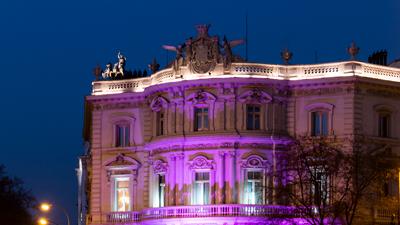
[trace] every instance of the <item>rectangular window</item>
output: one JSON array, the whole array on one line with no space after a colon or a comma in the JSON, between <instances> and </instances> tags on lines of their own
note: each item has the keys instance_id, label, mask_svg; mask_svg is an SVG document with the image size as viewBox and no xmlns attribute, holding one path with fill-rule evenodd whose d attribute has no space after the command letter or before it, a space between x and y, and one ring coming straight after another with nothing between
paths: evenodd
<instances>
[{"instance_id":1,"label":"rectangular window","mask_svg":"<svg viewBox=\"0 0 400 225\"><path fill-rule=\"evenodd\" d=\"M159 174L158 177L158 196L159 202L158 206L160 207L164 207L165 205L165 175L163 174Z\"/></svg>"},{"instance_id":2,"label":"rectangular window","mask_svg":"<svg viewBox=\"0 0 400 225\"><path fill-rule=\"evenodd\" d=\"M328 202L329 192L329 182L328 175L321 169L316 168L313 172L312 179L311 177L312 189L312 194L314 198L314 204L319 205L324 202L326 203Z\"/></svg>"},{"instance_id":3,"label":"rectangular window","mask_svg":"<svg viewBox=\"0 0 400 225\"><path fill-rule=\"evenodd\" d=\"M328 112L324 111L316 111L311 113L311 135L314 136L327 136L328 134Z\"/></svg>"},{"instance_id":4,"label":"rectangular window","mask_svg":"<svg viewBox=\"0 0 400 225\"><path fill-rule=\"evenodd\" d=\"M118 147L125 147L130 145L130 130L129 125L116 125L115 138L115 146Z\"/></svg>"},{"instance_id":5,"label":"rectangular window","mask_svg":"<svg viewBox=\"0 0 400 225\"><path fill-rule=\"evenodd\" d=\"M264 190L263 183L263 179L262 172L260 171L248 171L247 174L245 185L245 203L248 204L263 204L263 199L264 193L263 195Z\"/></svg>"},{"instance_id":6,"label":"rectangular window","mask_svg":"<svg viewBox=\"0 0 400 225\"><path fill-rule=\"evenodd\" d=\"M194 187L194 191L193 195L194 197L193 204L198 205L203 205L210 204L210 179L209 172L196 172L195 175Z\"/></svg>"},{"instance_id":7,"label":"rectangular window","mask_svg":"<svg viewBox=\"0 0 400 225\"><path fill-rule=\"evenodd\" d=\"M197 108L197 107L193 110L195 111L194 120L194 130L197 131L208 130L209 128L209 121L208 112L208 108Z\"/></svg>"},{"instance_id":8,"label":"rectangular window","mask_svg":"<svg viewBox=\"0 0 400 225\"><path fill-rule=\"evenodd\" d=\"M161 136L164 135L164 122L165 124L164 112L160 112L162 111L158 112L157 113L157 136Z\"/></svg>"},{"instance_id":9,"label":"rectangular window","mask_svg":"<svg viewBox=\"0 0 400 225\"><path fill-rule=\"evenodd\" d=\"M130 199L129 182L129 178L115 178L115 184L114 203L114 210L119 212L130 211L131 207L130 203L131 203Z\"/></svg>"},{"instance_id":10,"label":"rectangular window","mask_svg":"<svg viewBox=\"0 0 400 225\"><path fill-rule=\"evenodd\" d=\"M378 129L378 135L381 137L389 137L390 135L390 115L388 114L379 114Z\"/></svg>"},{"instance_id":11,"label":"rectangular window","mask_svg":"<svg viewBox=\"0 0 400 225\"><path fill-rule=\"evenodd\" d=\"M247 130L259 130L260 128L260 106L254 105L247 105L246 110L247 118L246 122L246 126Z\"/></svg>"}]
</instances>

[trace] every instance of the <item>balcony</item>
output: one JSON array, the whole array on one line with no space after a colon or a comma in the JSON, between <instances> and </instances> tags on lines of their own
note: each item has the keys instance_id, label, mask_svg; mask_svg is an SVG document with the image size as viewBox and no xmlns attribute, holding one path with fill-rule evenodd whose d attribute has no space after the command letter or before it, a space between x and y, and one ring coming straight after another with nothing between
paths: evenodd
<instances>
[{"instance_id":1,"label":"balcony","mask_svg":"<svg viewBox=\"0 0 400 225\"><path fill-rule=\"evenodd\" d=\"M400 82L400 69L390 67L371 64L355 61L344 61L344 62L317 64L313 65L278 65L250 63L233 63L228 72L221 64L217 64L214 70L207 74L194 74L188 67L182 66L178 71L168 68L157 72L148 77L144 77L133 79L93 81L92 86L92 95L102 95L123 93L130 92L142 92L149 86L174 82L178 82L184 80L192 80L218 78L264 78L282 80L295 80L316 79L332 77L346 77L355 76L372 78L390 81Z\"/></svg>"},{"instance_id":2,"label":"balcony","mask_svg":"<svg viewBox=\"0 0 400 225\"><path fill-rule=\"evenodd\" d=\"M296 216L295 208L287 206L254 205L247 205L239 204L231 205L226 204L222 205L207 205L185 206L176 206L157 208L150 208L137 212L112 212L107 215L107 222L112 223L120 223L135 222L147 220L151 220L175 218L190 218L213 217L257 217L280 218L295 218Z\"/></svg>"}]
</instances>

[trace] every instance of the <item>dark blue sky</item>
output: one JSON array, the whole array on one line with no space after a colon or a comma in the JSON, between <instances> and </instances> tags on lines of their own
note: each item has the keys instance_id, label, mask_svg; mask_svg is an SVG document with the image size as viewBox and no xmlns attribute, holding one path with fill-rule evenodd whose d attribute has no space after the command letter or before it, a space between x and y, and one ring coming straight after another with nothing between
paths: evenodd
<instances>
[{"instance_id":1,"label":"dark blue sky","mask_svg":"<svg viewBox=\"0 0 400 225\"><path fill-rule=\"evenodd\" d=\"M248 11L249 49L249 60L270 63L280 63L280 50L288 46L294 54L292 64L315 63L315 51L320 62L347 60L346 48L353 39L361 48L359 59L364 60L375 50L389 49L389 61L400 57L399 0L345 0L325 1L315 0L293 1L286 0L274 1L160 1L104 0L91 1L63 0L2 0L0 18L0 62L2 107L0 113L0 162L6 165L9 173L23 179L39 200L44 199L52 200L68 209L75 219L76 189L75 168L77 164L77 158L82 152L81 134L84 96L90 93L93 67L97 64L105 65L108 61L115 62L117 49L128 57L127 69L145 68L154 56L164 65L166 55L160 46L164 44L180 45L186 38L195 35L194 24L211 23L210 34L225 35L230 39L244 38L245 15ZM244 46L234 49L244 57ZM62 217L55 218L61 223Z\"/></svg>"}]
</instances>

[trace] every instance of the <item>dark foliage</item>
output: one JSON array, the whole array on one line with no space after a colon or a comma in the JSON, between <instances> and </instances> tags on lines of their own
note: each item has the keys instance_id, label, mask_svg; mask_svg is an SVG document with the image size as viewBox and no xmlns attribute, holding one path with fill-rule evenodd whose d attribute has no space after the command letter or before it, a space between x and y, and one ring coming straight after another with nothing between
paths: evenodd
<instances>
[{"instance_id":1,"label":"dark foliage","mask_svg":"<svg viewBox=\"0 0 400 225\"><path fill-rule=\"evenodd\" d=\"M32 216L30 213L30 209L34 208L35 200L30 191L26 190L23 186L23 182L19 179L10 177L6 175L4 166L0 164L0 223L3 225L27 225L34 224Z\"/></svg>"}]
</instances>

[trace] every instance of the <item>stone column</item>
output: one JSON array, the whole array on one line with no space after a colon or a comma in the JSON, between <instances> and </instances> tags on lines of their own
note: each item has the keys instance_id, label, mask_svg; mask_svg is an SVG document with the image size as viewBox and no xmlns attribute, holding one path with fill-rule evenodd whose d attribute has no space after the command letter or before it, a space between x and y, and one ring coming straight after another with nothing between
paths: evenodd
<instances>
[{"instance_id":1,"label":"stone column","mask_svg":"<svg viewBox=\"0 0 400 225\"><path fill-rule=\"evenodd\" d=\"M216 184L217 204L224 204L225 202L225 153L224 151L220 151L217 160L217 180Z\"/></svg>"},{"instance_id":2,"label":"stone column","mask_svg":"<svg viewBox=\"0 0 400 225\"><path fill-rule=\"evenodd\" d=\"M175 178L176 180L175 172L176 174L175 170L176 166L175 167L176 162L176 158L175 155L170 155L170 161L169 165L170 165L168 172L169 174L168 187L168 205L172 206L175 205L175 193L176 185Z\"/></svg>"},{"instance_id":3,"label":"stone column","mask_svg":"<svg viewBox=\"0 0 400 225\"><path fill-rule=\"evenodd\" d=\"M184 153L177 153L175 156L176 160L175 163L175 167L176 185L175 200L176 198L175 204L178 205L184 205L184 199L183 180L185 175L184 166Z\"/></svg>"},{"instance_id":4,"label":"stone column","mask_svg":"<svg viewBox=\"0 0 400 225\"><path fill-rule=\"evenodd\" d=\"M236 178L235 180L236 174L236 164L235 166L236 158L236 153L233 151L227 151L225 157L225 200L227 204L232 204L236 203L236 198L237 200L236 193L236 189L235 184Z\"/></svg>"}]
</instances>

